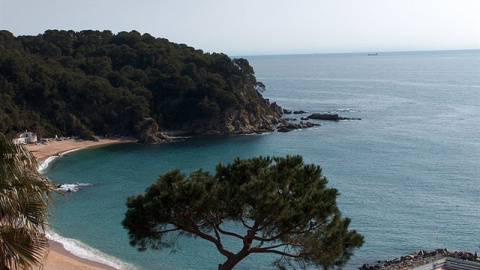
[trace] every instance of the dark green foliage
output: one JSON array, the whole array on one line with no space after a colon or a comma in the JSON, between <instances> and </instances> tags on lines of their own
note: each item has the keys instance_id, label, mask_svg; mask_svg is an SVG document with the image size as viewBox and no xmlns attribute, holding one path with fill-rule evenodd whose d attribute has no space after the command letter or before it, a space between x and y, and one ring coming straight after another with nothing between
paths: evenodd
<instances>
[{"instance_id":1,"label":"dark green foliage","mask_svg":"<svg viewBox=\"0 0 480 270\"><path fill-rule=\"evenodd\" d=\"M159 249L172 246L179 236L195 236L211 242L226 259L219 269L230 269L247 256L256 253L270 253L278 255L279 259L275 263L278 267L293 266L302 268L310 265L321 266L325 269L343 266L348 260L354 249L363 245L363 236L348 228L350 220L342 217L336 204L337 190L327 187L327 179L323 177L319 166L304 164L301 156L288 156L286 157L237 159L231 164L225 165L221 164L217 165L215 175L199 170L193 172L187 177L178 170L173 170L164 174L142 194L128 198L127 210L123 225L129 232L131 245L135 246L142 251L148 248ZM236 251L230 250L223 246L222 239L226 237L238 238L240 248ZM238 226L233 229L232 222Z\"/></svg>"},{"instance_id":2,"label":"dark green foliage","mask_svg":"<svg viewBox=\"0 0 480 270\"><path fill-rule=\"evenodd\" d=\"M49 30L40 35L15 37L7 31L0 31L0 131L11 136L17 132L25 129L34 130L40 136L102 134L113 134L138 135L140 123L145 119L155 119L163 128L178 129L188 127L189 122L208 119L221 119L228 109L242 107L239 97L245 93L250 97L258 85L253 70L245 59L231 59L223 54L208 54L182 44L177 44L134 31L115 34L109 31L67 31ZM263 102L262 106L269 107L261 97L256 97L256 102Z\"/></svg>"}]
</instances>

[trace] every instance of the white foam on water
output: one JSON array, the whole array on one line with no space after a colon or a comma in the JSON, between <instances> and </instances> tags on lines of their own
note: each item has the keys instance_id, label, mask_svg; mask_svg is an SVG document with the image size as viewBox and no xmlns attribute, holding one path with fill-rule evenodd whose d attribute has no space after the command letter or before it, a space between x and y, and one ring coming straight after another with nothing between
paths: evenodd
<instances>
[{"instance_id":1,"label":"white foam on water","mask_svg":"<svg viewBox=\"0 0 480 270\"><path fill-rule=\"evenodd\" d=\"M85 244L80 241L74 239L63 237L51 231L47 231L46 234L48 239L59 243L68 251L74 255L81 258L100 263L110 266L117 269L126 270L135 270L136 268L112 256L103 253ZM48 167L54 160L67 154L76 151L80 150L81 148L70 150L54 156L49 157L41 164L39 164L38 170L41 174L45 174ZM78 190L78 186L89 186L92 184L86 183L76 183L74 184L66 184L67 187L74 186Z\"/></svg>"},{"instance_id":2,"label":"white foam on water","mask_svg":"<svg viewBox=\"0 0 480 270\"><path fill-rule=\"evenodd\" d=\"M46 234L48 239L59 243L68 251L74 255L78 257L110 266L117 269L124 270L135 270L136 268L129 264L120 260L120 259L114 257L103 253L102 252L87 245L77 240L63 237L49 230Z\"/></svg>"},{"instance_id":3,"label":"white foam on water","mask_svg":"<svg viewBox=\"0 0 480 270\"><path fill-rule=\"evenodd\" d=\"M192 136L171 136L171 138L175 140L186 139L192 138Z\"/></svg>"},{"instance_id":4,"label":"white foam on water","mask_svg":"<svg viewBox=\"0 0 480 270\"><path fill-rule=\"evenodd\" d=\"M40 164L39 163L38 170L41 174L43 174L47 171L46 170L51 162L57 158L59 157L57 156L50 156L52 157L48 157L42 164Z\"/></svg>"},{"instance_id":5,"label":"white foam on water","mask_svg":"<svg viewBox=\"0 0 480 270\"><path fill-rule=\"evenodd\" d=\"M69 153L77 151L83 148L77 148L61 153L61 154L48 157L42 164L39 164L38 169L38 170L41 174L45 174L48 167L54 160L60 157L64 156Z\"/></svg>"},{"instance_id":6,"label":"white foam on water","mask_svg":"<svg viewBox=\"0 0 480 270\"><path fill-rule=\"evenodd\" d=\"M93 185L89 183L80 183L68 184L67 183L63 184L57 185L56 191L69 192L76 192L82 188L83 187L87 187Z\"/></svg>"}]
</instances>

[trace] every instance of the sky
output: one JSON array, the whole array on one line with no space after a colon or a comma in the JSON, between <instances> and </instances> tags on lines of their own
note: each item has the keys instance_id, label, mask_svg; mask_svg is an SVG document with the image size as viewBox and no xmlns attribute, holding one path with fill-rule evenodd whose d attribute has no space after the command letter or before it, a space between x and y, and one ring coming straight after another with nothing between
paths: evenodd
<instances>
[{"instance_id":1,"label":"sky","mask_svg":"<svg viewBox=\"0 0 480 270\"><path fill-rule=\"evenodd\" d=\"M176 43L183 43L206 52L225 53L229 55L256 55L402 51L480 49L480 0L187 0L5 0L0 0L0 29L12 32L15 36L40 34L50 29L67 30L110 30L114 33L135 30L142 34L147 33L155 37L165 38Z\"/></svg>"}]
</instances>

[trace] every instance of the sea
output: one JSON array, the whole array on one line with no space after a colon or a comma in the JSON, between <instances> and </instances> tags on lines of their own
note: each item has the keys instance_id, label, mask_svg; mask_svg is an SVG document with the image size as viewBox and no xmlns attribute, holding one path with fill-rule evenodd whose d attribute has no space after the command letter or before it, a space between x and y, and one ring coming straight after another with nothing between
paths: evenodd
<instances>
[{"instance_id":1,"label":"sea","mask_svg":"<svg viewBox=\"0 0 480 270\"><path fill-rule=\"evenodd\" d=\"M289 110L302 110L307 113L286 116L299 119L313 113L330 113L362 119L338 122L311 120L321 126L284 133L274 132L262 134L234 136L203 136L180 138L174 143L151 145L133 143L119 144L72 152L49 160L43 171L54 183L82 183L78 191L59 196L52 210L50 238L63 243L66 248L78 256L95 260L120 269L173 270L215 269L224 259L211 243L198 238L181 238L173 249L140 251L129 245L128 233L121 225L126 209L127 197L141 193L162 174L177 167L186 174L199 168L213 172L216 164L232 162L236 157L302 155L305 162L321 166L330 186L339 190L338 204L342 214L352 220L350 227L365 236L365 244L356 252L344 269L356 269L365 263L391 259L417 251L444 248L453 250L480 251L480 50L461 51L395 52L369 55L365 53L262 56L245 57L254 69L258 80L267 85L263 96ZM277 257L251 255L234 269L275 269L270 263ZM234 249L240 246L233 240L227 239L227 246Z\"/></svg>"}]
</instances>

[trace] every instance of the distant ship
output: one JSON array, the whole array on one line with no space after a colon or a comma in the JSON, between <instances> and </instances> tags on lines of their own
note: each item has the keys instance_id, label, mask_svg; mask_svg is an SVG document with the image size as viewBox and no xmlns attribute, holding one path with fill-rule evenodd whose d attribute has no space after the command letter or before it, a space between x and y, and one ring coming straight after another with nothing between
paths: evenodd
<instances>
[{"instance_id":1,"label":"distant ship","mask_svg":"<svg viewBox=\"0 0 480 270\"><path fill-rule=\"evenodd\" d=\"M366 55L371 56L376 56L379 54L377 53L369 53Z\"/></svg>"}]
</instances>

